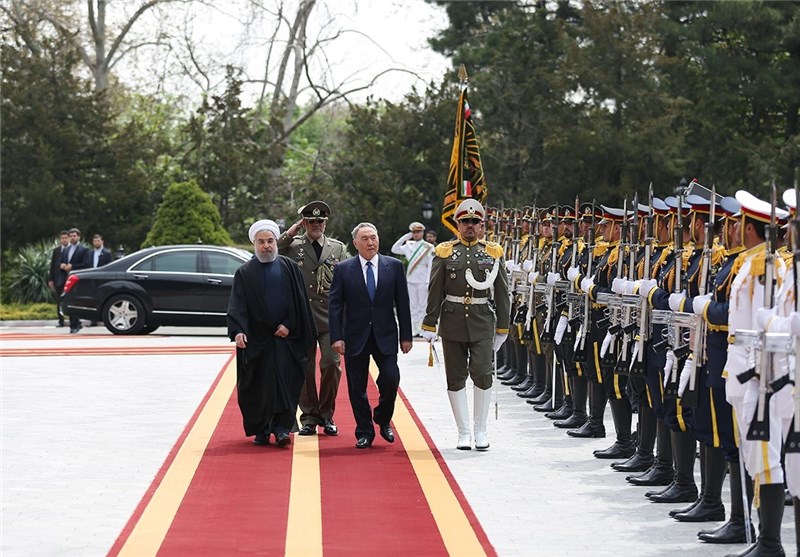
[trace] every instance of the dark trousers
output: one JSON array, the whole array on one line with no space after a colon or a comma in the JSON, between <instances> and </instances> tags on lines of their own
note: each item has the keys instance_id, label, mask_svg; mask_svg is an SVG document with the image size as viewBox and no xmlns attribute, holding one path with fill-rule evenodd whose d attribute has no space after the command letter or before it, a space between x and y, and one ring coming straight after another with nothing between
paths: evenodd
<instances>
[{"instance_id":1,"label":"dark trousers","mask_svg":"<svg viewBox=\"0 0 800 557\"><path fill-rule=\"evenodd\" d=\"M319 333L317 340L321 356L319 364L320 372L319 388L317 388L316 367L317 342L312 346L309 352L309 360L305 370L305 383L299 401L301 412L300 422L304 425L324 425L325 421L333 418L337 393L341 376L340 358L338 353L334 352L330 344L329 332Z\"/></svg>"},{"instance_id":2,"label":"dark trousers","mask_svg":"<svg viewBox=\"0 0 800 557\"><path fill-rule=\"evenodd\" d=\"M58 324L62 326L64 325L64 314L62 313L60 305L62 293L63 293L64 285L54 285L54 295L57 308L57 312Z\"/></svg>"},{"instance_id":3,"label":"dark trousers","mask_svg":"<svg viewBox=\"0 0 800 557\"><path fill-rule=\"evenodd\" d=\"M375 435L373 422L382 425L387 425L392 420L400 377L397 362L397 354L384 354L379 350L372 331L363 350L358 355L352 355L348 352L345 353L345 365L348 384L348 393L356 424L355 435L357 439L363 437L373 439ZM367 386L369 374L369 365L370 355L375 362L379 372L376 382L379 392L379 403L372 412L367 394Z\"/></svg>"}]
</instances>

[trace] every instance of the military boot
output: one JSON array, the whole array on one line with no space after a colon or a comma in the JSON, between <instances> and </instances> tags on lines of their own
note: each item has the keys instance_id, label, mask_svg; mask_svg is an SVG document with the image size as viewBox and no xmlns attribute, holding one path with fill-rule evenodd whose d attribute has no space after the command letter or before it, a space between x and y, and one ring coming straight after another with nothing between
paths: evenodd
<instances>
[{"instance_id":1,"label":"military boot","mask_svg":"<svg viewBox=\"0 0 800 557\"><path fill-rule=\"evenodd\" d=\"M649 497L651 501L663 503L695 502L698 497L698 493L694 478L694 465L696 458L696 441L692 431L672 431L672 447L676 468L675 481L668 489L661 493L654 494Z\"/></svg>"},{"instance_id":2,"label":"military boot","mask_svg":"<svg viewBox=\"0 0 800 557\"><path fill-rule=\"evenodd\" d=\"M674 480L674 470L670 431L664 419L656 419L656 439L657 455L654 464L644 474L626 477L627 481L636 486L668 486Z\"/></svg>"},{"instance_id":3,"label":"military boot","mask_svg":"<svg viewBox=\"0 0 800 557\"><path fill-rule=\"evenodd\" d=\"M567 434L572 437L583 438L604 438L606 434L604 424L604 415L607 402L607 395L602 384L595 382L589 382L589 417L585 424L576 430L567 431Z\"/></svg>"},{"instance_id":4,"label":"military boot","mask_svg":"<svg viewBox=\"0 0 800 557\"><path fill-rule=\"evenodd\" d=\"M534 410L538 412L553 412L561 407L564 403L564 392L563 373L558 365L552 373L556 374L555 387L555 391L554 396L539 405L534 405ZM551 374L550 378L551 382L553 377Z\"/></svg>"},{"instance_id":5,"label":"military boot","mask_svg":"<svg viewBox=\"0 0 800 557\"><path fill-rule=\"evenodd\" d=\"M616 439L615 443L606 449L593 451L594 457L604 459L614 459L627 458L632 456L636 449L632 439L631 432L632 411L629 399L625 395L621 399L611 398L609 402L615 427L616 435Z\"/></svg>"},{"instance_id":6,"label":"military boot","mask_svg":"<svg viewBox=\"0 0 800 557\"><path fill-rule=\"evenodd\" d=\"M678 513L673 516L676 520L684 522L705 522L720 521L725 519L725 508L721 498L721 494L727 469L727 465L724 452L722 448L705 447L705 478L703 483L702 494L699 499L700 503L686 513Z\"/></svg>"},{"instance_id":7,"label":"military boot","mask_svg":"<svg viewBox=\"0 0 800 557\"><path fill-rule=\"evenodd\" d=\"M474 432L475 448L479 451L484 451L489 449L489 444L487 432L487 426L491 395L491 389L484 390L474 385L474 402L473 406L474 422Z\"/></svg>"},{"instance_id":8,"label":"military boot","mask_svg":"<svg viewBox=\"0 0 800 557\"><path fill-rule=\"evenodd\" d=\"M705 479L706 477L706 446L701 443L698 452L699 453L701 482L698 497L688 505L677 509L671 509L668 513L670 517L674 517L677 514L687 513L691 511L700 504L701 500L702 500L706 483Z\"/></svg>"},{"instance_id":9,"label":"military boot","mask_svg":"<svg viewBox=\"0 0 800 557\"><path fill-rule=\"evenodd\" d=\"M784 557L785 553L782 546L780 534L784 508L784 493L783 484L764 484L759 487L759 495L760 503L759 512L760 516L758 537L756 543L752 545L743 552L735 555L730 555L725 557Z\"/></svg>"},{"instance_id":10,"label":"military boot","mask_svg":"<svg viewBox=\"0 0 800 557\"><path fill-rule=\"evenodd\" d=\"M587 421L588 417L586 411L586 406L588 394L588 386L585 377L576 375L571 377L572 409L572 414L565 419L554 422L553 426L564 429L569 429L578 428L584 425Z\"/></svg>"},{"instance_id":11,"label":"military boot","mask_svg":"<svg viewBox=\"0 0 800 557\"><path fill-rule=\"evenodd\" d=\"M456 448L460 450L470 450L472 442L469 420L469 412L466 388L456 391L447 391L453 413L457 426L458 438Z\"/></svg>"},{"instance_id":12,"label":"military boot","mask_svg":"<svg viewBox=\"0 0 800 557\"><path fill-rule=\"evenodd\" d=\"M528 352L528 360L529 372L533 378L533 384L528 390L517 394L522 398L529 399L537 399L545 392L545 359L543 355L535 354Z\"/></svg>"},{"instance_id":13,"label":"military boot","mask_svg":"<svg viewBox=\"0 0 800 557\"><path fill-rule=\"evenodd\" d=\"M633 456L624 462L616 462L611 464L611 467L620 472L643 472L649 469L654 463L653 449L655 444L656 436L656 418L652 408L650 408L646 400L640 400L638 415L638 421L639 441L637 449Z\"/></svg>"},{"instance_id":14,"label":"military boot","mask_svg":"<svg viewBox=\"0 0 800 557\"><path fill-rule=\"evenodd\" d=\"M741 468L738 462L731 462L729 467L731 506L731 514L729 520L716 529L700 531L697 537L702 541L709 543L722 544L746 543L745 509L743 500ZM752 480L745 474L748 513L749 515L752 498ZM755 539L755 532L751 520L748 525L751 533L751 539ZM797 507L795 507L795 522L800 516Z\"/></svg>"}]
</instances>

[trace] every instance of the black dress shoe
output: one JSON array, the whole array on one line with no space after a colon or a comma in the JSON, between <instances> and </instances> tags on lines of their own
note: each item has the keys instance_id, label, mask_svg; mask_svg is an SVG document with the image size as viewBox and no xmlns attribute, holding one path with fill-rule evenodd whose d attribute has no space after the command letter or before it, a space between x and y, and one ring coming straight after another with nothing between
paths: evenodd
<instances>
[{"instance_id":1,"label":"black dress shoe","mask_svg":"<svg viewBox=\"0 0 800 557\"><path fill-rule=\"evenodd\" d=\"M649 469L643 474L639 475L633 475L626 477L626 481L637 486L668 486L674 478L674 469L671 467L659 467L657 463Z\"/></svg>"},{"instance_id":2,"label":"black dress shoe","mask_svg":"<svg viewBox=\"0 0 800 557\"><path fill-rule=\"evenodd\" d=\"M302 436L306 436L315 435L317 432L317 426L312 424L306 424L300 428L298 434Z\"/></svg>"},{"instance_id":3,"label":"black dress shoe","mask_svg":"<svg viewBox=\"0 0 800 557\"><path fill-rule=\"evenodd\" d=\"M371 439L367 437L362 437L357 440L355 447L358 449L366 449L370 447L372 443L372 439Z\"/></svg>"},{"instance_id":4,"label":"black dress shoe","mask_svg":"<svg viewBox=\"0 0 800 557\"><path fill-rule=\"evenodd\" d=\"M606 459L618 459L627 458L633 455L636 449L632 441L622 442L617 441L613 445L606 449L602 450L597 450L593 453L595 458Z\"/></svg>"},{"instance_id":5,"label":"black dress shoe","mask_svg":"<svg viewBox=\"0 0 800 557\"><path fill-rule=\"evenodd\" d=\"M525 391L515 393L520 397L527 399L538 398L544 390L544 388L540 386L534 384Z\"/></svg>"},{"instance_id":6,"label":"black dress shoe","mask_svg":"<svg viewBox=\"0 0 800 557\"><path fill-rule=\"evenodd\" d=\"M581 417L573 413L573 414L564 420L558 420L553 423L554 427L565 429L574 429L582 427L586 422L588 418L585 416Z\"/></svg>"},{"instance_id":7,"label":"black dress shoe","mask_svg":"<svg viewBox=\"0 0 800 557\"><path fill-rule=\"evenodd\" d=\"M379 429L381 437L390 443L394 443L395 441L394 433L392 428L389 424L379 426Z\"/></svg>"},{"instance_id":8,"label":"black dress shoe","mask_svg":"<svg viewBox=\"0 0 800 557\"><path fill-rule=\"evenodd\" d=\"M332 419L326 419L324 425L324 431L325 435L332 436L338 436L338 428Z\"/></svg>"},{"instance_id":9,"label":"black dress shoe","mask_svg":"<svg viewBox=\"0 0 800 557\"><path fill-rule=\"evenodd\" d=\"M715 504L707 504L701 497L700 503L691 510L685 513L678 513L673 516L674 519L683 522L713 522L725 520L725 509L724 504L720 501Z\"/></svg>"},{"instance_id":10,"label":"black dress shoe","mask_svg":"<svg viewBox=\"0 0 800 557\"><path fill-rule=\"evenodd\" d=\"M556 411L546 413L545 417L552 420L564 420L568 418L572 415L572 409L568 408L566 404L562 404Z\"/></svg>"},{"instance_id":11,"label":"black dress shoe","mask_svg":"<svg viewBox=\"0 0 800 557\"><path fill-rule=\"evenodd\" d=\"M664 493L669 490L672 489L675 484L674 476L673 479L665 488L658 490L653 490L645 492L644 497L649 498L655 495L659 495Z\"/></svg>"},{"instance_id":12,"label":"black dress shoe","mask_svg":"<svg viewBox=\"0 0 800 557\"><path fill-rule=\"evenodd\" d=\"M505 381L501 381L501 384L509 386L509 385L512 386L521 384L525 380L527 376L516 375L510 379Z\"/></svg>"},{"instance_id":13,"label":"black dress shoe","mask_svg":"<svg viewBox=\"0 0 800 557\"><path fill-rule=\"evenodd\" d=\"M560 408L564 403L557 400L554 408L553 404L549 401L543 404L534 406L534 410L538 412L543 412L545 413L554 412Z\"/></svg>"},{"instance_id":14,"label":"black dress shoe","mask_svg":"<svg viewBox=\"0 0 800 557\"><path fill-rule=\"evenodd\" d=\"M657 503L670 503L693 502L697 500L698 496L697 488L695 484L687 485L680 485L676 483L671 486L671 488L660 494L656 494L649 497L650 500Z\"/></svg>"},{"instance_id":15,"label":"black dress shoe","mask_svg":"<svg viewBox=\"0 0 800 557\"><path fill-rule=\"evenodd\" d=\"M285 447L291 445L291 436L287 433L284 432L280 433L275 434L276 441L276 445L280 447Z\"/></svg>"},{"instance_id":16,"label":"black dress shoe","mask_svg":"<svg viewBox=\"0 0 800 557\"><path fill-rule=\"evenodd\" d=\"M268 445L269 443L269 436L266 434L257 434L254 439L253 444L259 446L264 445Z\"/></svg>"},{"instance_id":17,"label":"black dress shoe","mask_svg":"<svg viewBox=\"0 0 800 557\"><path fill-rule=\"evenodd\" d=\"M567 431L567 435L577 438L605 438L606 434L604 424L594 424L590 418L583 426L576 430Z\"/></svg>"},{"instance_id":18,"label":"black dress shoe","mask_svg":"<svg viewBox=\"0 0 800 557\"><path fill-rule=\"evenodd\" d=\"M648 455L643 455L636 451L633 456L626 461L622 462L616 462L611 464L611 467L620 472L643 472L648 470L654 463L654 458L652 454Z\"/></svg>"},{"instance_id":19,"label":"black dress shoe","mask_svg":"<svg viewBox=\"0 0 800 557\"><path fill-rule=\"evenodd\" d=\"M727 544L746 543L746 531L743 519L739 518L738 520L730 520L714 531L706 532L701 532L697 535L700 540L708 543L723 544ZM750 527L751 531L751 539L755 541L756 537L755 531L751 523Z\"/></svg>"},{"instance_id":20,"label":"black dress shoe","mask_svg":"<svg viewBox=\"0 0 800 557\"><path fill-rule=\"evenodd\" d=\"M497 369L497 378L502 381L510 379L516 375L516 371L511 368L507 368L503 369Z\"/></svg>"},{"instance_id":21,"label":"black dress shoe","mask_svg":"<svg viewBox=\"0 0 800 557\"><path fill-rule=\"evenodd\" d=\"M518 392L522 392L526 391L533 386L534 382L530 376L527 376L523 382L517 385L512 385L511 388L514 391Z\"/></svg>"},{"instance_id":22,"label":"black dress shoe","mask_svg":"<svg viewBox=\"0 0 800 557\"><path fill-rule=\"evenodd\" d=\"M692 502L688 505L684 507L670 510L668 514L670 517L674 517L678 514L688 513L692 511L701 503L702 499L702 494L700 497Z\"/></svg>"},{"instance_id":23,"label":"black dress shoe","mask_svg":"<svg viewBox=\"0 0 800 557\"><path fill-rule=\"evenodd\" d=\"M527 404L538 405L545 404L551 400L552 396L552 392L545 389L538 397L526 400Z\"/></svg>"}]
</instances>

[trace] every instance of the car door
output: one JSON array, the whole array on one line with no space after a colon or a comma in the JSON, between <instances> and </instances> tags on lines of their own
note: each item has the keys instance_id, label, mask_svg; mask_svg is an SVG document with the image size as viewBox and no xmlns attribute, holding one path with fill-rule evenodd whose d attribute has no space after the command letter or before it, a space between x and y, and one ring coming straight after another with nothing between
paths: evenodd
<instances>
[{"instance_id":1,"label":"car door","mask_svg":"<svg viewBox=\"0 0 800 557\"><path fill-rule=\"evenodd\" d=\"M205 294L205 284L202 274L199 270L200 250L194 249L172 249L158 252L143 260L129 270L129 279L143 287L148 294L152 303L154 316L162 323L180 323L191 324L193 320L203 320L203 298Z\"/></svg>"},{"instance_id":2,"label":"car door","mask_svg":"<svg viewBox=\"0 0 800 557\"><path fill-rule=\"evenodd\" d=\"M239 267L247 261L246 257L222 250L204 250L202 260L203 275L206 286L206 293L204 297L204 312L207 316L215 319L220 318L224 323L227 312L228 304L234 276Z\"/></svg>"}]
</instances>

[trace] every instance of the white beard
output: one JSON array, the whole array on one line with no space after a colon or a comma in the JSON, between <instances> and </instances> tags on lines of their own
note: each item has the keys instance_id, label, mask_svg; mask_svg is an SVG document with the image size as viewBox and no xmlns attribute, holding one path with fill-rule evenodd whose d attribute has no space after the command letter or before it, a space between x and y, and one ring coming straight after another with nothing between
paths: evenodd
<instances>
[{"instance_id":1,"label":"white beard","mask_svg":"<svg viewBox=\"0 0 800 557\"><path fill-rule=\"evenodd\" d=\"M259 252L255 251L255 255L258 260L262 263L274 262L277 258L277 252L267 252L263 255Z\"/></svg>"}]
</instances>

